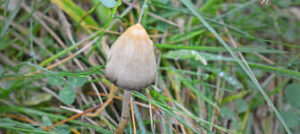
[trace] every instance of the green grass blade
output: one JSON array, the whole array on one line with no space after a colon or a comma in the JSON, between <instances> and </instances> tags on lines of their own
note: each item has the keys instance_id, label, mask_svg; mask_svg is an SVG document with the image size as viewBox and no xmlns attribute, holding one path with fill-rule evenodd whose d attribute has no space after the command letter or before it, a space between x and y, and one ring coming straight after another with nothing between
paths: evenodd
<instances>
[{"instance_id":1,"label":"green grass blade","mask_svg":"<svg viewBox=\"0 0 300 134\"><path fill-rule=\"evenodd\" d=\"M175 49L192 50L203 51L220 52L227 52L227 50L226 49L222 47L204 46L186 45L181 45L163 44L154 44L155 47L165 49ZM236 48L231 49L236 52L240 52L251 53L255 52L258 53L285 53L285 51L275 50L266 49L262 48L257 50L257 48L247 47L240 47Z\"/></svg>"},{"instance_id":2,"label":"green grass blade","mask_svg":"<svg viewBox=\"0 0 300 134\"><path fill-rule=\"evenodd\" d=\"M204 18L195 10L193 5L190 0L181 0L181 1L184 5L188 7L188 8L202 23L210 32L214 34L214 35L221 44L228 50L231 55L238 63L242 68L251 80L256 87L260 92L261 93L268 104L272 109L275 113L280 122L281 122L287 133L291 134L291 132L286 123L268 96L264 91L264 89L262 88L257 80L253 74L248 69L245 64L240 61L238 57L234 52L222 38L215 30L214 28L210 26Z\"/></svg>"},{"instance_id":3,"label":"green grass blade","mask_svg":"<svg viewBox=\"0 0 300 134\"><path fill-rule=\"evenodd\" d=\"M44 116L45 115L49 117L49 118L63 120L68 118L60 115L50 113L37 110L28 108L21 107L7 106L2 106L1 108L0 106L0 111L4 113L7 112L19 112L32 116L36 115L40 116ZM83 121L72 120L68 122L82 127L90 128L95 129L93 130L97 131L101 133L110 134L112 133L103 128L101 128L98 126L91 125L87 123L81 122Z\"/></svg>"},{"instance_id":4,"label":"green grass blade","mask_svg":"<svg viewBox=\"0 0 300 134\"><path fill-rule=\"evenodd\" d=\"M17 8L12 12L11 13L7 20L6 19L5 24L4 22L2 27L1 25L1 29L0 38L3 38L10 25L16 16L19 11L20 11L21 3L23 1L19 1L21 2L18 2Z\"/></svg>"},{"instance_id":5,"label":"green grass blade","mask_svg":"<svg viewBox=\"0 0 300 134\"><path fill-rule=\"evenodd\" d=\"M44 66L53 61L59 57L63 56L64 55L78 47L84 42L90 39L91 38L92 38L96 36L100 33L102 32L100 31L98 31L84 39L76 44L69 47L60 52L45 60L41 63L40 62L40 66Z\"/></svg>"},{"instance_id":6,"label":"green grass blade","mask_svg":"<svg viewBox=\"0 0 300 134\"><path fill-rule=\"evenodd\" d=\"M210 105L219 111L220 109L217 105L216 103L215 103L203 94L202 92L198 91L198 89L193 86L189 81L185 79L181 76L179 77L181 78L179 78L183 84L192 90L193 92L198 94L201 99L202 99Z\"/></svg>"},{"instance_id":7,"label":"green grass blade","mask_svg":"<svg viewBox=\"0 0 300 134\"><path fill-rule=\"evenodd\" d=\"M134 111L137 121L139 128L139 129L142 133L146 133L146 131L145 127L143 123L143 120L140 113L138 108L134 100L134 97L132 103L133 101L133 107Z\"/></svg>"},{"instance_id":8,"label":"green grass blade","mask_svg":"<svg viewBox=\"0 0 300 134\"><path fill-rule=\"evenodd\" d=\"M154 100L147 100L147 97L140 93L135 91L134 93L133 91L133 95L145 101L150 101L148 102L155 106L156 106L166 112L172 116L177 120L181 122L186 126L189 128L190 128L196 133L198 133L199 132L192 127L186 122L176 115L173 111L175 111L192 118L202 123L206 124L210 126L212 126L222 131L230 133L234 133L234 132L223 127L217 125L208 121L202 119L194 115L188 114L184 112L178 111L178 110L163 104Z\"/></svg>"},{"instance_id":9,"label":"green grass blade","mask_svg":"<svg viewBox=\"0 0 300 134\"><path fill-rule=\"evenodd\" d=\"M87 30L89 29L87 25L98 27L98 23L90 16L85 17L85 16L87 13L72 1L70 0L51 0L52 4L53 3L62 9L78 23L82 20L82 23L79 24L81 25ZM84 18L84 20L81 19Z\"/></svg>"}]
</instances>

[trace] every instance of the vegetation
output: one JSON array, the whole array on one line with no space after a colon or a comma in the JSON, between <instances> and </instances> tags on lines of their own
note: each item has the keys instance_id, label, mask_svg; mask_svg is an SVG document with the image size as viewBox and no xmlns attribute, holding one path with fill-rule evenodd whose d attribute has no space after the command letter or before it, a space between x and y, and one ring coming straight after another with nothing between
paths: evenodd
<instances>
[{"instance_id":1,"label":"vegetation","mask_svg":"<svg viewBox=\"0 0 300 134\"><path fill-rule=\"evenodd\" d=\"M218 0L98 0L5 0L0 2L0 133L14 134L19 133L112 133L117 127L120 118L122 107L122 97L124 89L118 88L113 100L100 115L93 117L86 116L88 112L94 112L106 100L112 83L105 78L104 69L106 62L106 56L112 43L130 26L138 22L144 26L154 43L157 61L159 65L156 81L152 86L140 91L134 91L130 106L131 112L131 118L125 130L126 133L242 133L249 134L272 133L276 134L291 133L296 133L300 131L300 67L300 15L300 2L296 0L232 0L226 1ZM66 122L60 122L74 115L78 117Z\"/></svg>"}]
</instances>

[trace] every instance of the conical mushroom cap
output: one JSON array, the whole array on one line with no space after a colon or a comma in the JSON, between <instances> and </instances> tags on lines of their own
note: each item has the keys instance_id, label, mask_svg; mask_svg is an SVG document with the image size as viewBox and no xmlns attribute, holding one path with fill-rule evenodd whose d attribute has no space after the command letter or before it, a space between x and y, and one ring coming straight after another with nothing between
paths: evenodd
<instances>
[{"instance_id":1,"label":"conical mushroom cap","mask_svg":"<svg viewBox=\"0 0 300 134\"><path fill-rule=\"evenodd\" d=\"M130 90L136 90L145 88L153 83L156 75L156 64L154 52L153 43L148 35L146 31L141 24L135 24L127 29L114 43L111 48L108 54L107 64L105 69L107 78L119 87L124 88Z\"/></svg>"}]
</instances>

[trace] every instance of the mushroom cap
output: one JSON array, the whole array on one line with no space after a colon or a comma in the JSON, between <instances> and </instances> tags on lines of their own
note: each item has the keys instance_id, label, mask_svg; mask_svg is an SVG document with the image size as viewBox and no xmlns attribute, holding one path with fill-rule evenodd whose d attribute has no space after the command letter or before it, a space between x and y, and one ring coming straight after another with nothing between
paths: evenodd
<instances>
[{"instance_id":1,"label":"mushroom cap","mask_svg":"<svg viewBox=\"0 0 300 134\"><path fill-rule=\"evenodd\" d=\"M108 54L107 64L105 68L106 76L109 80L119 87L124 88L128 90L137 90L142 89L150 85L154 82L156 74L156 69L157 65L156 64L154 52L153 43L150 38L146 31L141 24L135 24L127 29L114 43L111 48Z\"/></svg>"}]
</instances>

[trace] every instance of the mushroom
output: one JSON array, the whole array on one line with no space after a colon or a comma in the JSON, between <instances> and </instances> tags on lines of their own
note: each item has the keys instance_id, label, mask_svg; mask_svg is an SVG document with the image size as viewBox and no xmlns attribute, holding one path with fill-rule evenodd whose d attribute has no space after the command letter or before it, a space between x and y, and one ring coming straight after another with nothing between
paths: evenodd
<instances>
[{"instance_id":1,"label":"mushroom","mask_svg":"<svg viewBox=\"0 0 300 134\"><path fill-rule=\"evenodd\" d=\"M107 64L105 68L106 76L109 80L117 86L125 89L123 97L122 112L121 119L115 133L122 133L128 121L129 115L129 105L131 98L131 90L138 90L143 89L150 85L154 82L156 74L156 63L155 59L153 43L150 38L146 31L142 25L138 23L130 27L115 41L110 50L108 54Z\"/></svg>"},{"instance_id":2,"label":"mushroom","mask_svg":"<svg viewBox=\"0 0 300 134\"><path fill-rule=\"evenodd\" d=\"M138 23L130 27L115 41L110 50L108 54L107 64L105 68L106 76L114 85L112 84L107 100L102 104L96 107L70 117L51 126L44 129L49 130L53 128L58 125L62 124L68 121L81 116L85 114L85 115L90 117L94 117L98 115L112 102L114 94L116 90L116 86L120 87L125 89L123 97L122 110L121 120L119 122L118 128L116 129L115 134L121 134L126 126L128 121L129 115L129 106L131 99L131 91L143 89L150 85L154 82L156 74L156 67L157 67L155 59L153 43L150 38L146 31L142 25ZM98 110L93 113L88 113L96 109Z\"/></svg>"},{"instance_id":3,"label":"mushroom","mask_svg":"<svg viewBox=\"0 0 300 134\"><path fill-rule=\"evenodd\" d=\"M137 90L145 88L153 83L156 75L156 64L154 52L153 43L150 38L146 31L141 24L135 24L127 29L115 42L112 46L110 52L109 50L106 68L106 77L113 83L119 87L123 88L127 90Z\"/></svg>"}]
</instances>

